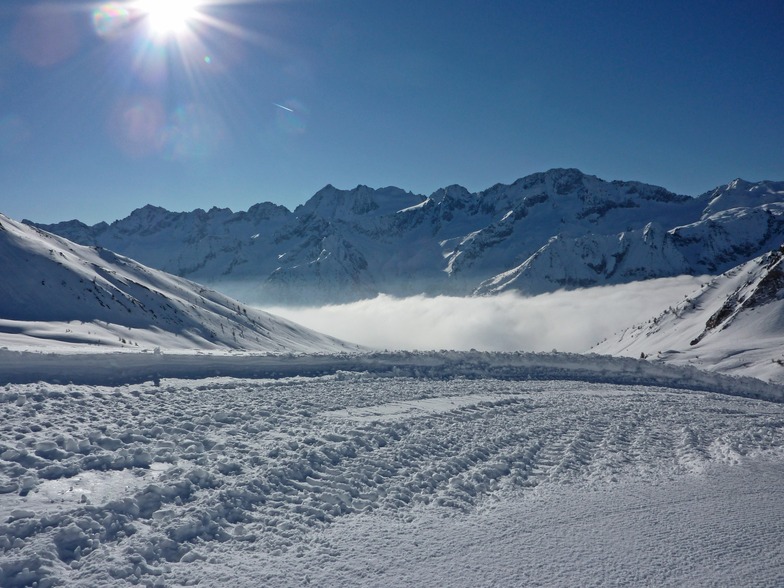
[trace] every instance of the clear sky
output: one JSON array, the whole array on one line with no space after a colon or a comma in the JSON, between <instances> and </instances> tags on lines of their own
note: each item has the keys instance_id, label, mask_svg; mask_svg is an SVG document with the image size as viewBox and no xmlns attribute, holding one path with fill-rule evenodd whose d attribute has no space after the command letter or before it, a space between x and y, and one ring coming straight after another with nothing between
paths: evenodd
<instances>
[{"instance_id":1,"label":"clear sky","mask_svg":"<svg viewBox=\"0 0 784 588\"><path fill-rule=\"evenodd\" d=\"M474 191L554 167L574 167L606 179L642 180L693 196L738 177L749 180L784 179L784 8L782 0L693 1L523 0L316 0L203 2L193 8L184 0L96 3L67 1L1 0L0 17L0 213L47 223L74 218L90 223L115 220L150 202L176 211L216 206L244 210L256 202L271 201L293 208L329 182L340 188L395 185L424 195L455 182ZM155 7L168 4L175 8L167 15Z\"/></svg>"}]
</instances>

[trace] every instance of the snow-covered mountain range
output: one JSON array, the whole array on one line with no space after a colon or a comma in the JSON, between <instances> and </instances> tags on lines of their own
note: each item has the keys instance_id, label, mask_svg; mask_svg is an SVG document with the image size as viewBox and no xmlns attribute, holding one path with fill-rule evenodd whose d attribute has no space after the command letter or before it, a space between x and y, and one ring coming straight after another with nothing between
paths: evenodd
<instances>
[{"instance_id":1,"label":"snow-covered mountain range","mask_svg":"<svg viewBox=\"0 0 784 588\"><path fill-rule=\"evenodd\" d=\"M704 284L701 289L661 314L629 329L598 344L592 351L604 354L646 357L678 364L690 364L723 372L750 375L763 379L783 381L784 347L781 342L784 331L784 246L778 249L736 267Z\"/></svg>"},{"instance_id":2,"label":"snow-covered mountain range","mask_svg":"<svg viewBox=\"0 0 784 588\"><path fill-rule=\"evenodd\" d=\"M250 302L272 304L343 302L386 293L395 295L428 294L488 294L512 289L530 294L569 288L618 283L683 274L716 274L778 247L784 239L784 182L749 183L740 179L695 198L675 194L658 187L637 182L605 181L573 169L554 169L473 194L459 186L448 186L427 197L392 187L377 189L361 186L345 191L329 185L293 211L271 203L256 204L244 213L218 208L179 213L148 205L119 221L88 226L76 220L40 227L77 242L114 250L167 272L197 280Z\"/></svg>"},{"instance_id":3,"label":"snow-covered mountain range","mask_svg":"<svg viewBox=\"0 0 784 588\"><path fill-rule=\"evenodd\" d=\"M0 266L5 272L0 284L0 344L16 347L25 346L54 348L72 345L92 344L137 350L158 347L169 349L237 349L273 352L331 352L353 350L357 348L263 312L247 307L236 301L184 279L146 267L128 258L100 248L81 246L33 227L16 222L0 214Z\"/></svg>"}]
</instances>

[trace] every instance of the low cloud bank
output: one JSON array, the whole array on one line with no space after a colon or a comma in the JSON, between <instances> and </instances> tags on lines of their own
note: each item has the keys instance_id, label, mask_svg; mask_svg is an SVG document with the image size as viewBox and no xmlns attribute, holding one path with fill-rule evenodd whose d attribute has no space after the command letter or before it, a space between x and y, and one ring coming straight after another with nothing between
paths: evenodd
<instances>
[{"instance_id":1,"label":"low cloud bank","mask_svg":"<svg viewBox=\"0 0 784 588\"><path fill-rule=\"evenodd\" d=\"M651 318L699 288L705 278L682 276L627 284L553 293L529 297L508 293L490 297L417 296L402 298L380 295L375 298L347 304L302 308L264 307L268 311L318 331L356 343L380 349L399 350L462 350L475 349L485 351L563 351L584 352L598 342L631 325Z\"/></svg>"}]
</instances>

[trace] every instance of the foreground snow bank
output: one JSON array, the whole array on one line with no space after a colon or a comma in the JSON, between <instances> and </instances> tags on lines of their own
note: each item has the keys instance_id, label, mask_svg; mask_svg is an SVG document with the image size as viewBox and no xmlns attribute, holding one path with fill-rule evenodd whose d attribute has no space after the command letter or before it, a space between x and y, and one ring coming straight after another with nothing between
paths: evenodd
<instances>
[{"instance_id":1,"label":"foreground snow bank","mask_svg":"<svg viewBox=\"0 0 784 588\"><path fill-rule=\"evenodd\" d=\"M422 378L341 372L329 376L249 380L217 378L110 386L38 383L4 385L0 410L0 586L122 586L133 585L334 586L445 585L454 586L600 584L682 585L695 583L775 586L784 581L784 556L779 538L784 530L784 404L671 388L566 381ZM439 372L446 357L424 356L402 369ZM379 371L396 369L383 361Z\"/></svg>"},{"instance_id":2,"label":"foreground snow bank","mask_svg":"<svg viewBox=\"0 0 784 588\"><path fill-rule=\"evenodd\" d=\"M131 353L91 353L69 354L20 352L0 349L0 384L43 382L101 385L117 385L173 378L197 379L214 376L249 378L313 377L341 372L365 372L387 377L404 376L436 378L496 378L513 380L538 379L576 380L622 384L640 384L704 390L779 402L784 401L784 387L748 377L736 377L702 371L690 366L673 366L629 358L560 353L430 352L405 352L357 354L279 354Z\"/></svg>"}]
</instances>

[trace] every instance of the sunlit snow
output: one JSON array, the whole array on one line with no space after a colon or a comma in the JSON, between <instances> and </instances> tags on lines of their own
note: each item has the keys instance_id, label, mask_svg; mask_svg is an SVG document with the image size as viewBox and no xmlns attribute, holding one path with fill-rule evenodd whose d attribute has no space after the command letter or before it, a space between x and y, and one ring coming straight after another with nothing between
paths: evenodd
<instances>
[{"instance_id":1,"label":"sunlit snow","mask_svg":"<svg viewBox=\"0 0 784 588\"><path fill-rule=\"evenodd\" d=\"M206 378L105 386L39 383L6 385L0 392L0 585L9 586L64 584L70 586L186 585L283 586L446 586L628 584L665 585L779 585L784 579L784 507L784 404L707 392L680 374L680 389L662 387L652 375L638 372L639 385L613 383L633 376L634 370L605 375L602 382L551 379L570 370L569 356L541 358L552 367L534 378L496 379L482 368L480 355L454 356L473 377L453 379L426 370L433 358L421 357L420 376L414 364L394 375L364 371L279 379Z\"/></svg>"}]
</instances>

